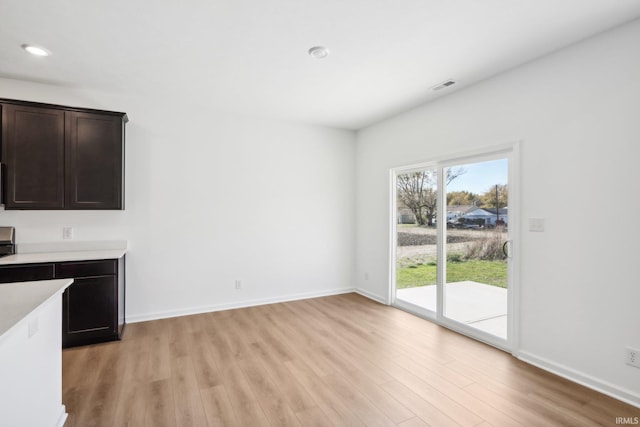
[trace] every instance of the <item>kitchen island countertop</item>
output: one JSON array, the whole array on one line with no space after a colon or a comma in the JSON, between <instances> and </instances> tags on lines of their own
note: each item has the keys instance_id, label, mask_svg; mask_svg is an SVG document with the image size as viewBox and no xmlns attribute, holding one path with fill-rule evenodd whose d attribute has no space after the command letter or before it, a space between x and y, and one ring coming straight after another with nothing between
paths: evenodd
<instances>
[{"instance_id":1,"label":"kitchen island countertop","mask_svg":"<svg viewBox=\"0 0 640 427\"><path fill-rule=\"evenodd\" d=\"M58 294L63 292L73 281L73 279L60 279L54 280L0 284L0 342L8 332L18 325L31 314L34 310L43 305Z\"/></svg>"}]
</instances>

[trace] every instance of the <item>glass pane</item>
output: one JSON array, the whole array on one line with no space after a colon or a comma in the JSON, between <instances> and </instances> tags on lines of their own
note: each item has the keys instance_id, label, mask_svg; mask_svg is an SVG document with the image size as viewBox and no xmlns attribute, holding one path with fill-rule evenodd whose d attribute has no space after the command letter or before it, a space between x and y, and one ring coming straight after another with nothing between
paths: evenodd
<instances>
[{"instance_id":1,"label":"glass pane","mask_svg":"<svg viewBox=\"0 0 640 427\"><path fill-rule=\"evenodd\" d=\"M506 159L446 167L443 173L447 180L446 275L443 312L444 316L505 339L507 335L507 261L503 251L503 246L508 239L508 163Z\"/></svg>"},{"instance_id":2,"label":"glass pane","mask_svg":"<svg viewBox=\"0 0 640 427\"><path fill-rule=\"evenodd\" d=\"M397 214L396 293L396 299L436 312L437 292L436 282L437 278L437 237L436 222L437 184L437 172L434 168L420 171L397 175Z\"/></svg>"}]
</instances>

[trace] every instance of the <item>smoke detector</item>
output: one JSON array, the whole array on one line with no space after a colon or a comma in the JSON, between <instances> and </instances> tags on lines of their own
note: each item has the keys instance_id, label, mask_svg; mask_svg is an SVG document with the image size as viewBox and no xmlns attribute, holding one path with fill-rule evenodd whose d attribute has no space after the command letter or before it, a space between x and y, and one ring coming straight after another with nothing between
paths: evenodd
<instances>
[{"instance_id":1,"label":"smoke detector","mask_svg":"<svg viewBox=\"0 0 640 427\"><path fill-rule=\"evenodd\" d=\"M322 59L326 58L329 54L329 49L323 46L314 46L314 47L309 48L308 53L312 58L317 59Z\"/></svg>"}]
</instances>

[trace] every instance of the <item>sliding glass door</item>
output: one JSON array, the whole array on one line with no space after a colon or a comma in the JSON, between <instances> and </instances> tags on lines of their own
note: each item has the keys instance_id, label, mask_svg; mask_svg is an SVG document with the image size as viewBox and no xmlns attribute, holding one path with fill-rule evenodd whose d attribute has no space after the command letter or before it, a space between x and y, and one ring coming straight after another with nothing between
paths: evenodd
<instances>
[{"instance_id":1,"label":"sliding glass door","mask_svg":"<svg viewBox=\"0 0 640 427\"><path fill-rule=\"evenodd\" d=\"M499 152L438 162L410 168L397 169L394 174L394 234L392 300L394 305L431 319L446 326L503 348L509 348L510 331L514 330L510 321L514 308L510 294L514 259L511 234L514 211L511 207L515 186L509 181L512 153L512 149Z\"/></svg>"},{"instance_id":2,"label":"sliding glass door","mask_svg":"<svg viewBox=\"0 0 640 427\"><path fill-rule=\"evenodd\" d=\"M418 309L424 309L432 312L436 312L438 291L437 283L438 247L436 208L438 197L438 171L434 168L422 168L397 174L396 179L396 209L398 222L396 228L396 276L395 280L396 298L413 305Z\"/></svg>"},{"instance_id":3,"label":"sliding glass door","mask_svg":"<svg viewBox=\"0 0 640 427\"><path fill-rule=\"evenodd\" d=\"M508 162L505 158L489 161L462 164L444 168L444 175L452 177L446 191L446 226L442 228L445 235L446 273L444 280L443 316L506 340L507 336L508 268Z\"/></svg>"}]
</instances>

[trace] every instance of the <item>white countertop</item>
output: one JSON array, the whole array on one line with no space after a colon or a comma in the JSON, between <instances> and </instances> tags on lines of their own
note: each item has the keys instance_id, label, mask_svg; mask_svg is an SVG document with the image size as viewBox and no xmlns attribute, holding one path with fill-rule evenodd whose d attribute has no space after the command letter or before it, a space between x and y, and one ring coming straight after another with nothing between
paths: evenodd
<instances>
[{"instance_id":1,"label":"white countertop","mask_svg":"<svg viewBox=\"0 0 640 427\"><path fill-rule=\"evenodd\" d=\"M0 284L0 339L9 331L17 325L31 313L51 298L58 294L63 292L73 281L73 279L59 279L57 280L52 280L12 283Z\"/></svg>"},{"instance_id":2,"label":"white countertop","mask_svg":"<svg viewBox=\"0 0 640 427\"><path fill-rule=\"evenodd\" d=\"M126 240L109 240L107 241L76 241L54 242L28 243L21 243L17 245L16 254L3 257L0 258L0 265L23 264L59 262L93 260L112 259L118 259L124 256L127 251L128 243Z\"/></svg>"},{"instance_id":3,"label":"white countertop","mask_svg":"<svg viewBox=\"0 0 640 427\"><path fill-rule=\"evenodd\" d=\"M127 249L123 248L117 249L89 250L83 250L60 252L48 252L20 253L0 258L0 265L23 264L58 262L94 260L111 259L118 259L125 255Z\"/></svg>"}]
</instances>

